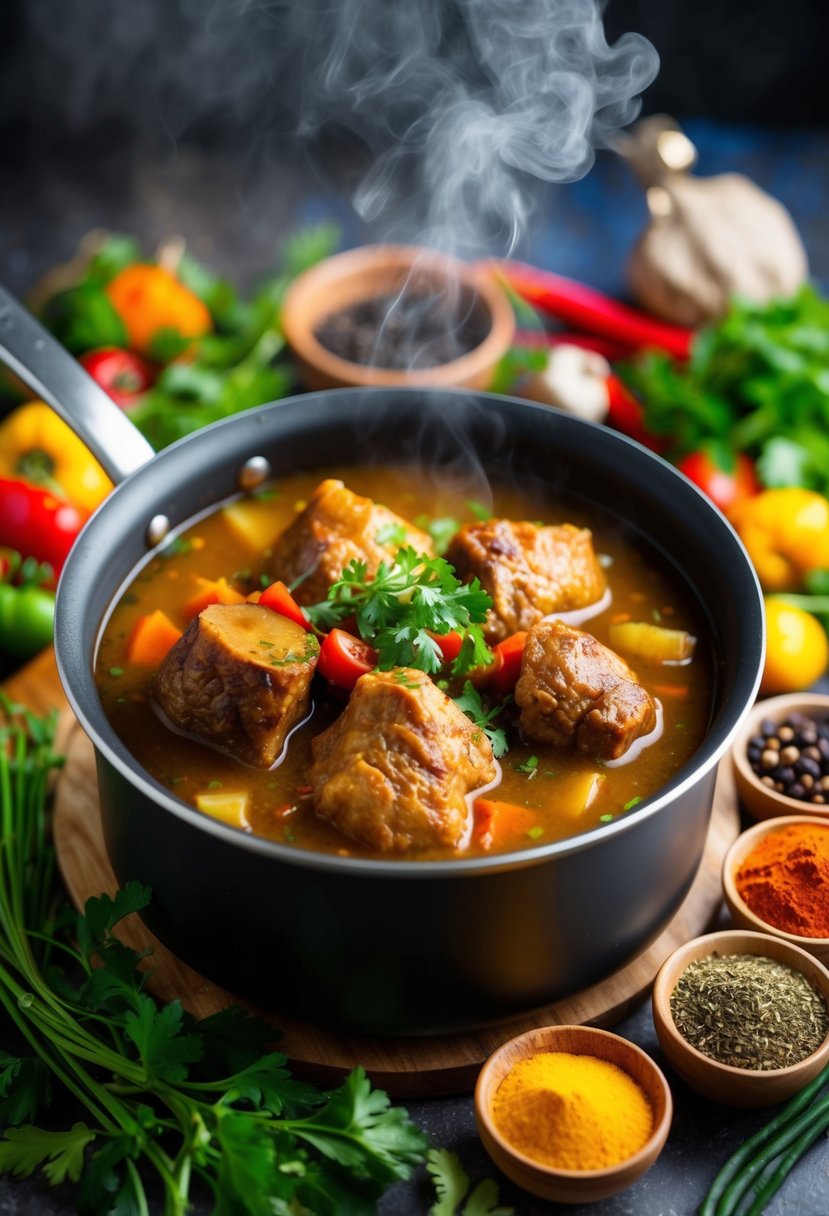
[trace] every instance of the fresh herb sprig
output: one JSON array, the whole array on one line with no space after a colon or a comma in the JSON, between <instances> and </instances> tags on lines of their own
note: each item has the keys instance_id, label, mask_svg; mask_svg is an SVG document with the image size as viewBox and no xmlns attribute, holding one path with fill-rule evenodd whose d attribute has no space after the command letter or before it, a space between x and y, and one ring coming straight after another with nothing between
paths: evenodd
<instances>
[{"instance_id":1,"label":"fresh herb sprig","mask_svg":"<svg viewBox=\"0 0 829 1216\"><path fill-rule=\"evenodd\" d=\"M471 721L484 732L491 744L494 758L501 758L509 749L506 733L504 729L492 725L493 720L499 716L511 699L510 697L498 704L485 709L480 692L467 680L460 695L453 698L454 702Z\"/></svg>"},{"instance_id":2,"label":"fresh herb sprig","mask_svg":"<svg viewBox=\"0 0 829 1216\"><path fill-rule=\"evenodd\" d=\"M277 1032L235 1007L196 1022L177 1001L160 1006L147 991L143 957L120 942L113 932L120 919L145 907L151 892L134 882L116 894L89 900L71 935L60 930L67 917L56 917L47 818L47 785L59 760L54 753L54 718L42 720L0 699L9 720L0 730L0 796L2 839L0 854L0 1007L18 1030L25 1053L0 1056L0 1118L7 1128L0 1142L0 1171L27 1176L40 1169L50 1183L79 1182L78 1210L101 1216L120 1213L148 1216L145 1174L154 1171L162 1183L164 1216L184 1216L194 1183L215 1197L215 1216L295 1216L300 1212L370 1216L381 1193L425 1158L424 1134L357 1070L329 1094L290 1076L284 1055L270 1048ZM54 1085L65 1087L86 1110L86 1117L64 1131L33 1126Z\"/></svg>"},{"instance_id":3,"label":"fresh herb sprig","mask_svg":"<svg viewBox=\"0 0 829 1216\"><path fill-rule=\"evenodd\" d=\"M436 1202L430 1207L429 1216L497 1216L514 1216L514 1208L500 1206L498 1184L491 1179L479 1181L470 1194L470 1180L456 1154L444 1149L432 1149L427 1156L427 1169L434 1183L437 1197ZM460 1205L466 1198L466 1202L461 1210Z\"/></svg>"},{"instance_id":4,"label":"fresh herb sprig","mask_svg":"<svg viewBox=\"0 0 829 1216\"><path fill-rule=\"evenodd\" d=\"M328 629L353 616L361 637L378 650L378 667L385 671L397 666L410 666L432 674L439 671L443 662L440 648L434 637L457 631L462 635L462 647L452 666L452 674L461 674L492 661L492 654L484 639L482 626L492 602L476 578L464 585L457 579L451 566L442 558L419 554L410 546L400 547L393 561L383 561L375 574L370 575L366 563L354 559L344 570L340 578L329 589L327 599L306 609L315 627Z\"/></svg>"},{"instance_id":5,"label":"fresh herb sprig","mask_svg":"<svg viewBox=\"0 0 829 1216\"><path fill-rule=\"evenodd\" d=\"M620 374L641 400L647 429L665 440L668 457L674 460L704 447L718 457L722 467L729 468L734 453L744 451L757 459L760 478L767 487L799 485L829 494L829 301L809 285L791 297L761 304L736 298L723 320L701 331L694 342L690 360L683 364L664 354L649 352L633 362L619 365Z\"/></svg>"}]
</instances>

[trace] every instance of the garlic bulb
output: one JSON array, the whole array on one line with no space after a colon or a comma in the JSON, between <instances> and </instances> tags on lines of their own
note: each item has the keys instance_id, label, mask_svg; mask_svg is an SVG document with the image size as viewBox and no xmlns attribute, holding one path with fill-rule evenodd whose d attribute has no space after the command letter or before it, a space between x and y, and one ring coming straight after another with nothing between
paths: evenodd
<instances>
[{"instance_id":1,"label":"garlic bulb","mask_svg":"<svg viewBox=\"0 0 829 1216\"><path fill-rule=\"evenodd\" d=\"M782 205L747 178L738 174L726 174L710 178L695 178L686 174L670 174L649 191L651 209L657 212L632 253L628 269L631 291L639 304L662 318L691 327L724 315L731 297L737 293L759 302L794 293L807 277L808 267L805 251L790 215Z\"/></svg>"}]
</instances>

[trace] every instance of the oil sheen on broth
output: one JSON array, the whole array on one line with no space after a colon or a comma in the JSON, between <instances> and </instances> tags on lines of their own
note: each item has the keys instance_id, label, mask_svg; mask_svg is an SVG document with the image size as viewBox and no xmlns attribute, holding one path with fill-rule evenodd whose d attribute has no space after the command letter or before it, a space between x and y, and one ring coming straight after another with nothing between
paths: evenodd
<instances>
[{"instance_id":1,"label":"oil sheen on broth","mask_svg":"<svg viewBox=\"0 0 829 1216\"><path fill-rule=\"evenodd\" d=\"M655 622L694 634L698 640L691 663L676 665L630 660L642 685L662 706L662 735L657 741L639 750L634 744L629 762L603 766L599 791L586 810L563 810L557 795L569 775L596 768L596 760L574 751L521 743L515 724L508 730L510 749L500 762L500 783L486 796L532 809L535 818L498 842L502 852L545 844L615 820L658 791L691 756L703 738L710 716L713 662L695 606L674 573L638 537L622 533L614 520L590 513L584 504L559 504L535 487L493 486L491 512L498 517L550 524L571 523L592 528L595 548L604 565L612 597L602 611L579 625L608 646L610 624L622 620ZM169 729L154 710L150 695L151 673L128 662L126 643L137 618L160 608L182 629L186 625L181 606L195 593L198 578L247 578L241 589L260 587L269 552L245 541L220 508L191 527L140 570L112 612L102 634L96 662L96 679L105 710L114 728L139 763L174 795L192 804L204 793L245 789L249 796L247 819L252 832L300 848L354 856L374 855L317 817L306 792L312 737L333 722L344 705L315 682L312 717L292 734L284 759L273 770L252 769L205 745ZM360 466L288 475L259 495L254 509L269 545L292 520L323 477L340 477L350 489L380 502L410 521L454 516L461 524L474 520L477 504L469 504L469 493L435 481L420 469ZM459 856L457 852L433 850L416 854L420 860ZM486 850L473 839L462 855L472 857Z\"/></svg>"}]
</instances>

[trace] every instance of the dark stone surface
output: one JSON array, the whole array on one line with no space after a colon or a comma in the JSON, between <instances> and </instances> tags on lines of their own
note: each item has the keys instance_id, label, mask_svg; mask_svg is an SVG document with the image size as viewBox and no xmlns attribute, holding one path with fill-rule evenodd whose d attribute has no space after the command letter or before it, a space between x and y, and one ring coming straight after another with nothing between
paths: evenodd
<instances>
[{"instance_id":1,"label":"dark stone surface","mask_svg":"<svg viewBox=\"0 0 829 1216\"><path fill-rule=\"evenodd\" d=\"M30 153L18 157L13 182L7 175L0 210L0 278L20 293L52 264L70 257L82 235L95 226L139 233L151 245L172 232L183 233L193 251L243 284L270 266L286 231L328 217L342 223L345 244L359 243L378 234L355 221L341 188L349 173L349 164L333 164L323 173L300 160L273 156L253 166L242 156L209 157L184 150L149 164L127 154L102 162L42 160ZM625 256L646 215L639 193L623 164L604 156L586 179L572 185L547 189L540 200L535 230L520 253L536 263L623 294ZM822 132L794 131L779 133L699 122L687 126L700 147L700 173L742 169L782 199L793 212L809 250L815 277L829 282L829 231L824 214L829 191L829 136ZM569 1211L578 1216L690 1216L695 1211L721 1161L768 1117L768 1112L737 1112L699 1098L667 1070L675 1098L675 1118L668 1144L654 1168L634 1186L612 1200ZM436 1144L456 1150L473 1179L495 1174L475 1133L471 1098L410 1103L410 1111ZM767 1210L770 1216L824 1216L829 1210L829 1150L821 1137ZM0 1180L0 1216L65 1216L75 1210L72 1188L49 1189L41 1181ZM434 1196L422 1173L409 1184L395 1188L380 1205L383 1216L423 1216ZM663 1063L647 1006L616 1028ZM534 1200L503 1182L501 1197L525 1216L563 1209ZM56 1126L69 1124L82 1115L69 1104L54 1113ZM6 1030L0 1022L0 1045Z\"/></svg>"}]
</instances>

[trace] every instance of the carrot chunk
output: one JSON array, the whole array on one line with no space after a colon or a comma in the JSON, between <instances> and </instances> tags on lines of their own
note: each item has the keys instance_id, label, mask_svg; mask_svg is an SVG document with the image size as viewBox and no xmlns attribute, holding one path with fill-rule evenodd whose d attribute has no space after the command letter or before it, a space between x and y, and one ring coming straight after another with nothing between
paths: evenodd
<instances>
[{"instance_id":1,"label":"carrot chunk","mask_svg":"<svg viewBox=\"0 0 829 1216\"><path fill-rule=\"evenodd\" d=\"M136 622L127 644L127 656L130 662L143 667L157 668L161 663L170 649L182 635L182 631L178 629L162 610L158 609L150 614L140 617Z\"/></svg>"},{"instance_id":2,"label":"carrot chunk","mask_svg":"<svg viewBox=\"0 0 829 1216\"><path fill-rule=\"evenodd\" d=\"M185 617L189 620L200 614L204 609L213 604L236 604L244 602L245 597L233 588L224 576L214 580L201 577L197 577L198 592L183 605L182 611Z\"/></svg>"}]
</instances>

